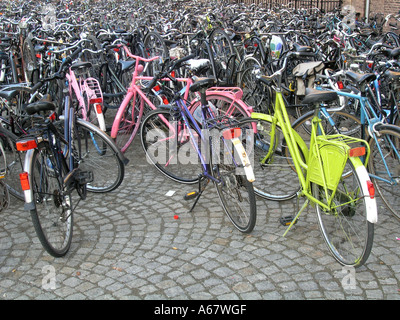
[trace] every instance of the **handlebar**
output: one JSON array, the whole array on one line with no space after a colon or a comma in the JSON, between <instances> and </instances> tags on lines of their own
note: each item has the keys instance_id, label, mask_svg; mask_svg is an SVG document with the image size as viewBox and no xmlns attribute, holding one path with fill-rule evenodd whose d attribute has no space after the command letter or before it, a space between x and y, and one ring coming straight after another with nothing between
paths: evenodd
<instances>
[{"instance_id":1,"label":"handlebar","mask_svg":"<svg viewBox=\"0 0 400 320\"><path fill-rule=\"evenodd\" d=\"M178 68L182 65L182 63L187 61L196 57L196 55L195 54L191 54L189 55L177 60L174 60L173 63L166 71L162 72L161 72L152 79L146 87L145 90L149 90L154 87L157 81L166 77L169 77L169 74L174 70Z\"/></svg>"}]
</instances>

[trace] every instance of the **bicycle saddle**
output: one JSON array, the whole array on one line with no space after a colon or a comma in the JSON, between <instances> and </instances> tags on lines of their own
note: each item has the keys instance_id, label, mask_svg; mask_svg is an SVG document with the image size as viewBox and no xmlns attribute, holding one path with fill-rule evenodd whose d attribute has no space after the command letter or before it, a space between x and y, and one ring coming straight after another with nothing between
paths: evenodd
<instances>
[{"instance_id":1,"label":"bicycle saddle","mask_svg":"<svg viewBox=\"0 0 400 320\"><path fill-rule=\"evenodd\" d=\"M296 52L313 52L313 48L309 46L305 46L295 43L293 45Z\"/></svg>"},{"instance_id":2,"label":"bicycle saddle","mask_svg":"<svg viewBox=\"0 0 400 320\"><path fill-rule=\"evenodd\" d=\"M387 57L395 59L399 57L400 55L400 48L398 48L390 49L386 48L382 49L381 47L380 53L381 53Z\"/></svg>"},{"instance_id":3,"label":"bicycle saddle","mask_svg":"<svg viewBox=\"0 0 400 320\"><path fill-rule=\"evenodd\" d=\"M301 103L302 104L312 105L317 103L324 102L329 102L334 101L338 99L338 96L336 92L327 90L319 90L311 88L306 88L305 95L305 96Z\"/></svg>"},{"instance_id":4,"label":"bicycle saddle","mask_svg":"<svg viewBox=\"0 0 400 320\"><path fill-rule=\"evenodd\" d=\"M216 79L212 77L208 78L196 78L198 77L194 78L194 83L191 85L190 90L192 92L196 92L201 90L202 89L207 89L216 85Z\"/></svg>"},{"instance_id":5,"label":"bicycle saddle","mask_svg":"<svg viewBox=\"0 0 400 320\"><path fill-rule=\"evenodd\" d=\"M385 73L385 75L390 82L399 81L400 79L400 72L392 71L391 70L387 70Z\"/></svg>"},{"instance_id":6,"label":"bicycle saddle","mask_svg":"<svg viewBox=\"0 0 400 320\"><path fill-rule=\"evenodd\" d=\"M350 71L348 71L344 74L353 81L360 85L365 84L372 81L376 79L376 75L372 73L369 73L363 74Z\"/></svg>"},{"instance_id":7,"label":"bicycle saddle","mask_svg":"<svg viewBox=\"0 0 400 320\"><path fill-rule=\"evenodd\" d=\"M72 66L71 64L71 69L74 70L76 70L82 68L89 68L93 65L89 62L84 62L80 61L76 63L75 62Z\"/></svg>"},{"instance_id":8,"label":"bicycle saddle","mask_svg":"<svg viewBox=\"0 0 400 320\"><path fill-rule=\"evenodd\" d=\"M52 111L56 109L56 107L54 103L49 101L37 101L39 102L32 103L26 106L25 110L28 115L31 115L37 113L41 111Z\"/></svg>"},{"instance_id":9,"label":"bicycle saddle","mask_svg":"<svg viewBox=\"0 0 400 320\"><path fill-rule=\"evenodd\" d=\"M8 91L0 91L0 97L5 99L9 101L10 100L12 99L17 95L18 91L16 90L12 90Z\"/></svg>"}]
</instances>

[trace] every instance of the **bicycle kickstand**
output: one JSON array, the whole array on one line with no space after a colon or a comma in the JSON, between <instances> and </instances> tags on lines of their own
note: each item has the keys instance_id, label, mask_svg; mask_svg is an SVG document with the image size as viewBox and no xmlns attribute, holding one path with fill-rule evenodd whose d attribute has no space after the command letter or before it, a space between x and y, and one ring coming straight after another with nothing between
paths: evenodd
<instances>
[{"instance_id":1,"label":"bicycle kickstand","mask_svg":"<svg viewBox=\"0 0 400 320\"><path fill-rule=\"evenodd\" d=\"M207 185L208 185L209 179L204 177L201 173L199 176L199 180L198 184L199 190L197 191L191 192L185 195L184 198L186 200L190 200L194 198L195 198L195 200L189 212L192 212L194 208L199 200ZM206 183L205 184L201 183L205 180L206 180Z\"/></svg>"}]
</instances>

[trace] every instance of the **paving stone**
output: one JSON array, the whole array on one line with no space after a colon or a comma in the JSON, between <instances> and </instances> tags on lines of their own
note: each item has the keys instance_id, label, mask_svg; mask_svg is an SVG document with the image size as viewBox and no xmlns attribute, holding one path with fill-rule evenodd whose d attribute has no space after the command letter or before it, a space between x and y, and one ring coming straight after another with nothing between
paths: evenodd
<instances>
[{"instance_id":1,"label":"paving stone","mask_svg":"<svg viewBox=\"0 0 400 320\"><path fill-rule=\"evenodd\" d=\"M137 300L269 300L282 299L297 300L301 299L354 300L400 300L400 269L399 222L381 209L372 253L366 265L354 270L354 288L346 286L345 276L349 274L331 256L320 234L313 208L307 209L298 224L283 238L284 229L278 222L279 217L294 211L296 207L296 199L279 202L268 201L257 197L257 204L260 209L255 230L249 235L245 235L236 230L221 208L215 189L210 185L193 211L189 212L192 202L184 202L181 197L191 188L166 179L145 160L137 139L125 155L131 160L126 169L126 176L120 188L108 194L89 194L86 201L81 201L75 217L73 244L64 258L53 258L42 247L35 233L29 216L23 209L23 203L13 200L9 208L2 213L0 224L0 300L79 300L83 299L100 300ZM52 266L55 271L55 288L44 288L46 274L41 271L46 266ZM171 189L176 193L171 198L165 195Z\"/></svg>"}]
</instances>

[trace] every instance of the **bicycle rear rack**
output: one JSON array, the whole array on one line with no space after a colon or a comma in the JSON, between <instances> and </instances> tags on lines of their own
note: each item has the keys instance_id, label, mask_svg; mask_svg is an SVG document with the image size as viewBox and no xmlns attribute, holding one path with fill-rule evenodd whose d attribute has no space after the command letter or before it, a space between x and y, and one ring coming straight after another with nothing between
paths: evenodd
<instances>
[{"instance_id":1,"label":"bicycle rear rack","mask_svg":"<svg viewBox=\"0 0 400 320\"><path fill-rule=\"evenodd\" d=\"M89 103L98 103L102 104L103 102L103 96L101 88L99 83L96 79L92 78L86 78L88 79L84 79L82 84L82 88L87 94L89 101Z\"/></svg>"}]
</instances>

